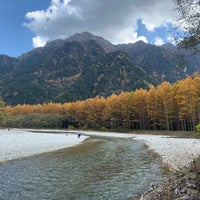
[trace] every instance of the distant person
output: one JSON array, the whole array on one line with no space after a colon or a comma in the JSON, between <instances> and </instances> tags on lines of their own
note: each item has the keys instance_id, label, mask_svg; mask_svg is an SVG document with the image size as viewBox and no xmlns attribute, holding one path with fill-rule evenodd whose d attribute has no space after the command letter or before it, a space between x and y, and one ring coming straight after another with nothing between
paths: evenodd
<instances>
[{"instance_id":1,"label":"distant person","mask_svg":"<svg viewBox=\"0 0 200 200\"><path fill-rule=\"evenodd\" d=\"M78 134L78 138L80 138L81 134Z\"/></svg>"}]
</instances>

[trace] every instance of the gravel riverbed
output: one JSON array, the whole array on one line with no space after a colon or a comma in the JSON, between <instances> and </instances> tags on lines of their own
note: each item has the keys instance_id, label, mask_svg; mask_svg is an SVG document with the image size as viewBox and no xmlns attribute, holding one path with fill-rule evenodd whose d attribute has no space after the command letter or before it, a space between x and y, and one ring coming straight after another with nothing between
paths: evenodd
<instances>
[{"instance_id":1,"label":"gravel riverbed","mask_svg":"<svg viewBox=\"0 0 200 200\"><path fill-rule=\"evenodd\" d=\"M141 141L142 141L152 150L159 154L162 158L164 163L168 165L173 169L178 169L187 166L191 165L190 164L194 159L195 158L200 155L200 141L199 139L191 138L175 137L158 135L134 135L134 139Z\"/></svg>"},{"instance_id":2,"label":"gravel riverbed","mask_svg":"<svg viewBox=\"0 0 200 200\"><path fill-rule=\"evenodd\" d=\"M187 166L189 166L192 161L199 155L200 155L200 139L182 137L170 136L160 135L138 134L134 134L116 133L108 132L86 131L74 131L74 133L80 133L84 135L90 136L105 137L109 137L128 138L140 141L147 145L149 149L154 151L155 152L159 155L160 155L164 163L170 167L172 169L178 169Z\"/></svg>"},{"instance_id":3,"label":"gravel riverbed","mask_svg":"<svg viewBox=\"0 0 200 200\"><path fill-rule=\"evenodd\" d=\"M200 155L200 139L175 137L158 135L133 134L115 133L108 132L86 131L74 131L70 132L62 131L64 132L59 134L53 133L35 133L29 132L25 130L14 130L7 131L9 130L0 130L0 162L30 156L32 155L56 150L73 146L78 144L82 142L90 136L103 137L107 137L128 138L141 141L149 147L149 149L154 151L160 155L164 163L168 165L173 169L178 169L185 166L189 165L193 159ZM80 133L82 137L76 137ZM47 132L50 130L46 130Z\"/></svg>"},{"instance_id":4,"label":"gravel riverbed","mask_svg":"<svg viewBox=\"0 0 200 200\"><path fill-rule=\"evenodd\" d=\"M76 131L69 132L63 131L59 131L56 133L52 133L56 130L51 130L49 135L49 130L43 130L48 133L33 133L26 130L0 130L0 162L8 161L46 152L53 151L73 146L79 144L89 137L91 136L100 137L106 137L127 138L141 141L150 149L160 155L164 163L174 170L189 166L190 166L191 162L200 155L200 139L188 138L157 135L131 134L112 133L110 132ZM195 165L195 169L189 168L183 175L179 173L159 186L151 192L144 193L144 196L141 196L141 199L152 200L163 199L199 199L200 177L196 176L200 173L200 168L196 169L199 165ZM77 137L79 133L81 137Z\"/></svg>"},{"instance_id":5,"label":"gravel riverbed","mask_svg":"<svg viewBox=\"0 0 200 200\"><path fill-rule=\"evenodd\" d=\"M83 136L79 138L75 135L67 134L63 133L59 134L39 133L35 133L19 130L0 130L0 162L8 161L10 160L17 159L42 153L47 152L53 151L69 147L74 146L82 142L87 138L89 138L87 136Z\"/></svg>"}]
</instances>

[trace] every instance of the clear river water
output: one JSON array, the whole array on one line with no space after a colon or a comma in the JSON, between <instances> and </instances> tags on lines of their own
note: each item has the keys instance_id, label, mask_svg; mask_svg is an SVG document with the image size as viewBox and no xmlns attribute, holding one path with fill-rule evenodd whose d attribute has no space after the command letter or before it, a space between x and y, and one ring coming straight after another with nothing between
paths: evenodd
<instances>
[{"instance_id":1,"label":"clear river water","mask_svg":"<svg viewBox=\"0 0 200 200\"><path fill-rule=\"evenodd\" d=\"M166 172L158 157L154 154L150 153L143 143L129 139L90 139L82 144L74 147L21 159L0 164L0 199L3 200L85 200L121 200L138 199L139 195L149 188L151 183L159 183L164 177L168 176L168 172Z\"/></svg>"}]
</instances>

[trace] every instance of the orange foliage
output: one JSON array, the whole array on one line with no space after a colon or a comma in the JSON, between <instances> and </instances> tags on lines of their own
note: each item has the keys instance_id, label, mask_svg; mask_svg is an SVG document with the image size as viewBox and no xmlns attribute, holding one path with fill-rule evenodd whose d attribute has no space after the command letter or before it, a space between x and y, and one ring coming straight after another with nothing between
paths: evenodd
<instances>
[{"instance_id":1,"label":"orange foliage","mask_svg":"<svg viewBox=\"0 0 200 200\"><path fill-rule=\"evenodd\" d=\"M162 83L156 87L150 86L149 90L140 89L133 92L123 92L119 95L113 94L107 98L99 97L92 98L82 101L71 102L62 104L53 102L34 105L27 105L7 106L6 111L11 115L26 115L30 113L38 113L45 114L50 113L54 114L57 113L68 116L74 116L70 119L75 119L79 127L86 126L89 128L97 128L104 127L114 129L137 129L182 130L193 130L195 126L200 122L200 76L196 73L192 77L188 76L185 80L178 81L173 85L167 82Z\"/></svg>"}]
</instances>

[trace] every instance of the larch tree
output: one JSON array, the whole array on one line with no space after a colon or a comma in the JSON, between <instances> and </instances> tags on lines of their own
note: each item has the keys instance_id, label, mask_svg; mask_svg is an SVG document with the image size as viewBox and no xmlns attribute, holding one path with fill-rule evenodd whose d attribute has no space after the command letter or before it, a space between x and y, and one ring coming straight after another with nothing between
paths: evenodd
<instances>
[{"instance_id":1,"label":"larch tree","mask_svg":"<svg viewBox=\"0 0 200 200\"><path fill-rule=\"evenodd\" d=\"M134 91L134 100L132 104L132 106L134 109L134 116L132 113L133 128L137 129L144 130L149 128L147 112L147 100L146 102L147 94L148 94L147 90L141 89Z\"/></svg>"},{"instance_id":2,"label":"larch tree","mask_svg":"<svg viewBox=\"0 0 200 200\"><path fill-rule=\"evenodd\" d=\"M173 87L170 83L166 82L161 83L157 88L158 94L158 95L161 101L161 116L160 118L162 119L161 124L162 122L162 127L167 130L173 130L172 122L174 117L174 101L173 101L175 93L174 95L174 92Z\"/></svg>"},{"instance_id":3,"label":"larch tree","mask_svg":"<svg viewBox=\"0 0 200 200\"><path fill-rule=\"evenodd\" d=\"M177 84L176 99L178 107L179 113L178 112L179 118L179 119L181 122L182 130L194 130L196 122L195 115L196 117L196 110L195 106L197 97L198 99L196 91L198 90L195 85L193 80L191 77L187 77L186 79L181 81Z\"/></svg>"},{"instance_id":4,"label":"larch tree","mask_svg":"<svg viewBox=\"0 0 200 200\"><path fill-rule=\"evenodd\" d=\"M152 85L151 85L147 95L146 101L147 99L147 109L149 121L149 126L150 124L151 128L157 130L159 124L158 119L159 110L158 97L156 88Z\"/></svg>"}]
</instances>

